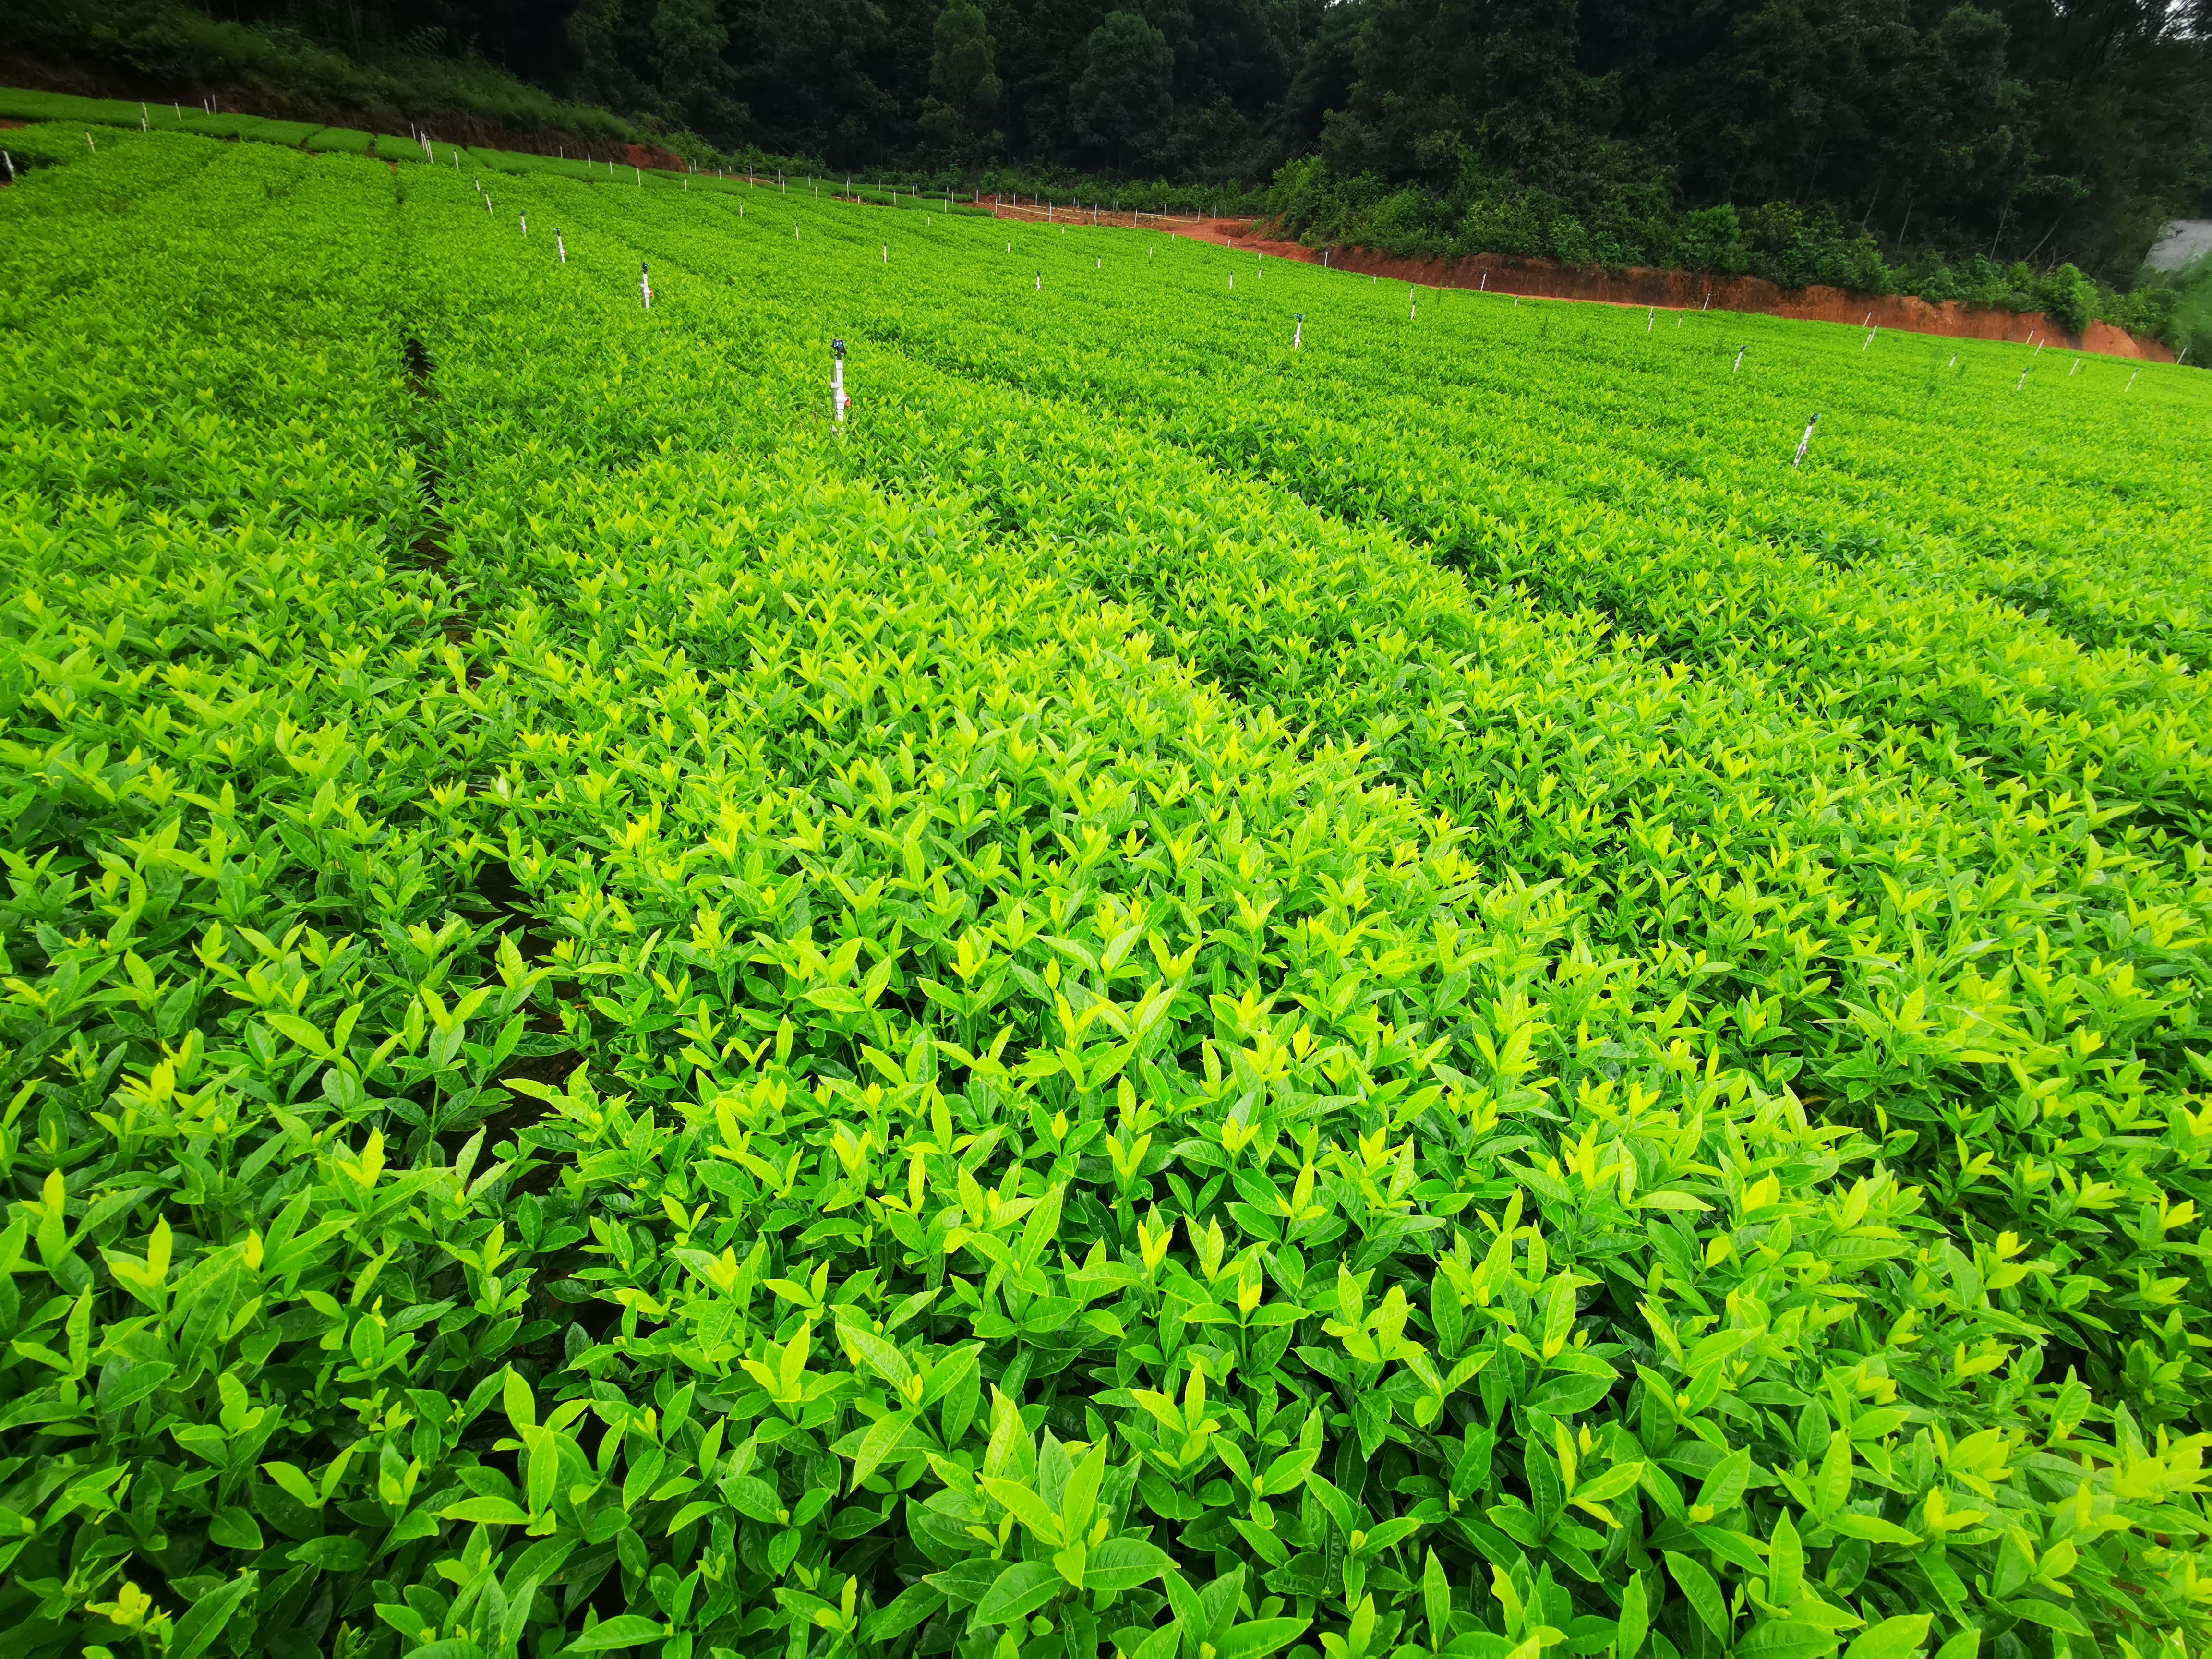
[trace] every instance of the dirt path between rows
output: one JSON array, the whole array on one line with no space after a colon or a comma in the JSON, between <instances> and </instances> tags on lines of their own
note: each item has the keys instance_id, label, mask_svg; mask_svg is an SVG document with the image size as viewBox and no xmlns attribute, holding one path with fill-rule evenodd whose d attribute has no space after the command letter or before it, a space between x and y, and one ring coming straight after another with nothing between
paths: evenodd
<instances>
[{"instance_id":1,"label":"dirt path between rows","mask_svg":"<svg viewBox=\"0 0 2212 1659\"><path fill-rule=\"evenodd\" d=\"M996 216L1034 222L1062 222L1149 230L1235 249L1439 289L1460 289L1620 307L1750 313L1946 337L2035 344L2042 341L2089 353L2160 362L2175 362L2172 349L2102 322L2092 322L2081 336L2071 334L2043 313L1956 301L1932 302L1910 295L1861 294L1818 284L1791 292L1763 279L1708 277L1687 271L1631 267L1616 276L1600 267L1565 267L1553 261L1485 254L1452 260L1413 259L1352 247L1319 252L1293 241L1253 234L1257 222L1027 207L998 207Z\"/></svg>"}]
</instances>

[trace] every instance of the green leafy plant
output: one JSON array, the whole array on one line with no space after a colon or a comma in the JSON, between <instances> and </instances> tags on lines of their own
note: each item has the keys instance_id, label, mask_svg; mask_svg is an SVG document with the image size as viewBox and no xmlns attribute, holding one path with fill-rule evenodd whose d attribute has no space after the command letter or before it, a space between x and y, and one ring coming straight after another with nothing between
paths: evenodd
<instances>
[{"instance_id":1,"label":"green leafy plant","mask_svg":"<svg viewBox=\"0 0 2212 1659\"><path fill-rule=\"evenodd\" d=\"M2203 1638L2202 1089L2203 796L2187 518L2172 515L2187 376L1950 379L1850 331L1760 322L1748 380L1700 333L1608 313L1569 351L1547 312L1460 295L1419 312L1348 277L1100 231L1000 228L712 182L471 173L189 137L22 130L38 167L0 206L40 233L3 239L27 435L6 453L0 1158L0 1557L11 1652L894 1656L1304 1659L1808 1659L2182 1652ZM2111 421L2094 474L1961 475L1936 436L2079 442L2085 408ZM1835 459L1791 469L1776 416L1819 395ZM835 295L858 402L830 422L823 296ZM2099 556L2028 541L2038 521L2112 531Z\"/></svg>"}]
</instances>

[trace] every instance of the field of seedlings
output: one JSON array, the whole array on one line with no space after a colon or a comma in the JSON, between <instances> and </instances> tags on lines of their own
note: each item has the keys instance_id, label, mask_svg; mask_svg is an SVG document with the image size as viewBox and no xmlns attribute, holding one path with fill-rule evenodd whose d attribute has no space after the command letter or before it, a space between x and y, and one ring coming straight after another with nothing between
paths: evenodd
<instances>
[{"instance_id":1,"label":"field of seedlings","mask_svg":"<svg viewBox=\"0 0 2212 1659\"><path fill-rule=\"evenodd\" d=\"M1007 222L934 204L370 141L123 128L14 129L0 210L0 1656L678 1659L2194 1659L2212 1640L2212 1019L2208 386L2194 369L1713 313L1660 313L1424 290L1134 231Z\"/></svg>"}]
</instances>

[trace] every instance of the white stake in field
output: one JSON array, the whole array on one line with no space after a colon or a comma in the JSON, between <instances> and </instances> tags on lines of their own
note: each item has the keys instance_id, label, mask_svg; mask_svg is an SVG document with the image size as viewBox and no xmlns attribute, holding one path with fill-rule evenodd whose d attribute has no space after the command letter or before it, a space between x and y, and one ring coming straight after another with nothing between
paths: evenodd
<instances>
[{"instance_id":1,"label":"white stake in field","mask_svg":"<svg viewBox=\"0 0 2212 1659\"><path fill-rule=\"evenodd\" d=\"M1815 412L1805 430L1793 461L1793 469L1800 467L1808 450L1810 441L1820 416Z\"/></svg>"}]
</instances>

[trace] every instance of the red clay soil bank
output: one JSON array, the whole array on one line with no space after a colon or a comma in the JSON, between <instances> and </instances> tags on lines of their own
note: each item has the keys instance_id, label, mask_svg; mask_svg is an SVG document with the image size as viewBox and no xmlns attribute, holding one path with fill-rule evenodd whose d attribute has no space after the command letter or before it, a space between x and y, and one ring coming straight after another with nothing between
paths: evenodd
<instances>
[{"instance_id":1,"label":"red clay soil bank","mask_svg":"<svg viewBox=\"0 0 2212 1659\"><path fill-rule=\"evenodd\" d=\"M1868 295L1818 284L1792 292L1764 279L1708 277L1685 271L1632 267L1616 276L1600 267L1564 267L1553 261L1486 254L1453 260L1413 259L1355 248L1337 248L1329 252L1329 267L1438 288L1479 289L1512 295L1626 306L1658 306L1674 309L1709 308L1856 325L1870 324L1885 329L1957 337L2030 343L2039 338L2094 354L2172 362L2176 356L2168 347L2102 322L2092 322L2081 336L2071 335L2039 312L2016 313L2001 307L1955 301L1936 303L1905 295ZM1320 254L1297 243L1252 235L1252 222L1159 220L1147 216L1142 228L1282 258L1321 264ZM1112 222L1127 228L1126 216Z\"/></svg>"}]
</instances>

